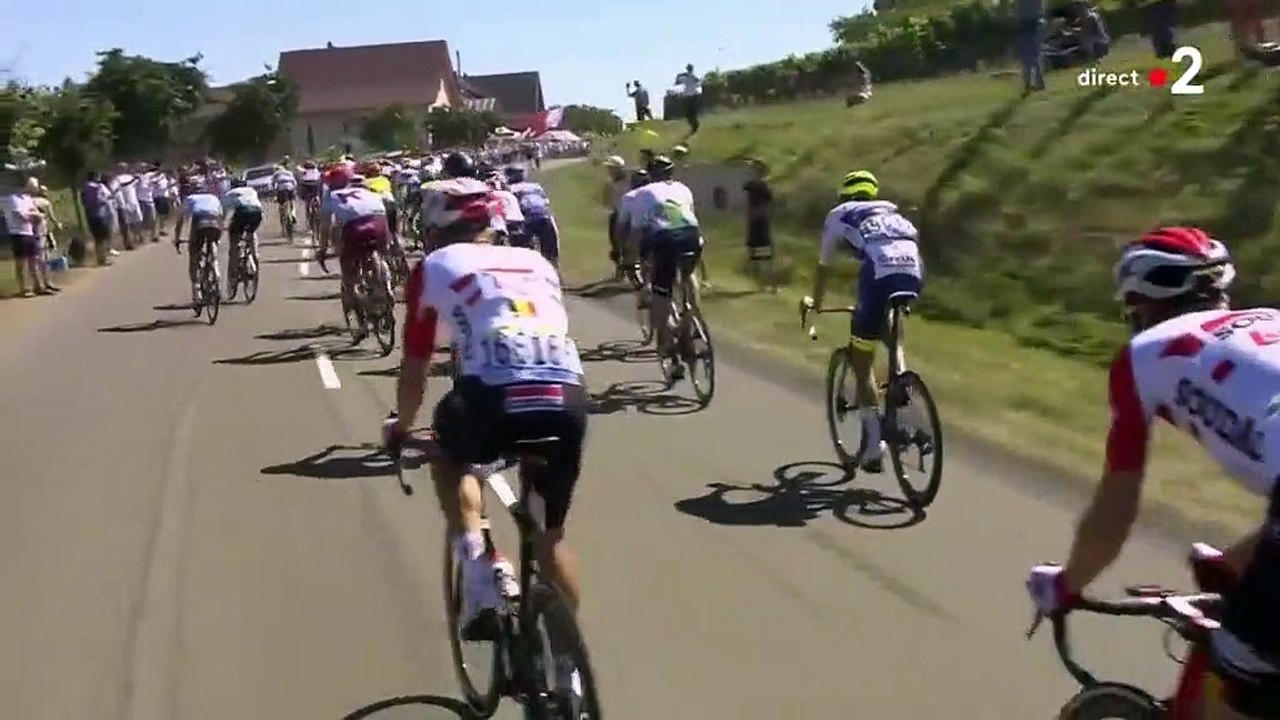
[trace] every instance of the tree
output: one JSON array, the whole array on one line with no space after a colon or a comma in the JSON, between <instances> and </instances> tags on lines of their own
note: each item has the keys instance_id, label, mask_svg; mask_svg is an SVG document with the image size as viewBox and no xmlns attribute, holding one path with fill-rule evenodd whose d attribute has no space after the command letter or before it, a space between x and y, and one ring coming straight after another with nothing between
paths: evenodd
<instances>
[{"instance_id":1,"label":"tree","mask_svg":"<svg viewBox=\"0 0 1280 720\"><path fill-rule=\"evenodd\" d=\"M113 142L112 127L117 113L110 103L90 95L83 88L68 80L58 91L49 95L43 115L45 132L38 145L40 154L57 174L60 181L67 183L74 182L87 168L110 157Z\"/></svg>"},{"instance_id":2,"label":"tree","mask_svg":"<svg viewBox=\"0 0 1280 720\"><path fill-rule=\"evenodd\" d=\"M199 65L201 57L197 55L178 62L163 62L140 56L127 56L120 48L98 52L98 68L85 84L85 90L91 95L111 104L118 111L113 121L114 149L118 156L135 158L159 153L169 140L171 125L200 108L208 88L208 78Z\"/></svg>"},{"instance_id":3,"label":"tree","mask_svg":"<svg viewBox=\"0 0 1280 720\"><path fill-rule=\"evenodd\" d=\"M236 161L258 161L266 157L272 144L285 132L296 113L297 103L297 88L291 81L268 68L268 72L232 87L232 96L225 109L210 121L205 131L211 150L217 154Z\"/></svg>"},{"instance_id":4,"label":"tree","mask_svg":"<svg viewBox=\"0 0 1280 720\"><path fill-rule=\"evenodd\" d=\"M562 126L575 133L593 133L601 135L613 135L619 133L623 126L622 120L610 109L584 105L570 105L565 108Z\"/></svg>"},{"instance_id":5,"label":"tree","mask_svg":"<svg viewBox=\"0 0 1280 720\"><path fill-rule=\"evenodd\" d=\"M0 164L28 165L34 161L37 147L44 133L42 117L48 93L42 89L25 86L11 80L0 92Z\"/></svg>"},{"instance_id":6,"label":"tree","mask_svg":"<svg viewBox=\"0 0 1280 720\"><path fill-rule=\"evenodd\" d=\"M416 143L418 132L418 127L411 111L401 103L393 103L362 120L358 136L364 144L377 151L391 151Z\"/></svg>"},{"instance_id":7,"label":"tree","mask_svg":"<svg viewBox=\"0 0 1280 720\"><path fill-rule=\"evenodd\" d=\"M501 119L491 111L479 112L436 107L428 112L423 123L424 128L430 133L433 147L439 148L480 145L487 139L492 131L502 125Z\"/></svg>"}]
</instances>

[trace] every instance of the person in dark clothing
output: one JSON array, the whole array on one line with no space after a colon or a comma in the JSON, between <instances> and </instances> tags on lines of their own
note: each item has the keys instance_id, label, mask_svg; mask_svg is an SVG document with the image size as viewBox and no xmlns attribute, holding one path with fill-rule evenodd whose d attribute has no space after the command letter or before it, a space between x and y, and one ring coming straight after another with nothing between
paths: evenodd
<instances>
[{"instance_id":1,"label":"person in dark clothing","mask_svg":"<svg viewBox=\"0 0 1280 720\"><path fill-rule=\"evenodd\" d=\"M746 197L746 245L752 273L758 282L769 287L772 292L777 292L776 277L773 270L774 246L770 223L773 199L773 194L767 179L767 167L762 161L752 161L752 177L742 186Z\"/></svg>"},{"instance_id":2,"label":"person in dark clothing","mask_svg":"<svg viewBox=\"0 0 1280 720\"><path fill-rule=\"evenodd\" d=\"M1178 22L1178 8L1176 0L1156 0L1147 7L1147 16L1152 47L1156 57L1160 59L1171 59L1177 47L1175 32Z\"/></svg>"},{"instance_id":3,"label":"person in dark clothing","mask_svg":"<svg viewBox=\"0 0 1280 720\"><path fill-rule=\"evenodd\" d=\"M627 83L627 95L633 99L635 109L636 121L641 122L654 119L650 107L650 99L648 90L643 87L638 79L632 83Z\"/></svg>"}]
</instances>

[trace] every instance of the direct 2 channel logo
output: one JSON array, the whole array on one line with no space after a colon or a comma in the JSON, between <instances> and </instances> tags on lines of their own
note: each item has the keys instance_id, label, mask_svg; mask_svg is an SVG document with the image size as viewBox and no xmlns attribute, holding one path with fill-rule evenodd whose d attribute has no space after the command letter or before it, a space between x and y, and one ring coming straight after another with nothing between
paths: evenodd
<instances>
[{"instance_id":1,"label":"direct 2 channel logo","mask_svg":"<svg viewBox=\"0 0 1280 720\"><path fill-rule=\"evenodd\" d=\"M1138 88L1145 84L1155 88L1168 87L1168 92L1172 95L1179 96L1200 95L1204 94L1204 86L1195 82L1204 66L1203 55L1196 46L1181 46L1176 49L1171 58L1173 62L1184 66L1175 79L1169 69L1157 66L1144 71L1135 70L1123 71L1102 71L1095 67L1086 69L1077 75L1077 84L1082 87L1097 88L1105 87L1130 88Z\"/></svg>"}]
</instances>

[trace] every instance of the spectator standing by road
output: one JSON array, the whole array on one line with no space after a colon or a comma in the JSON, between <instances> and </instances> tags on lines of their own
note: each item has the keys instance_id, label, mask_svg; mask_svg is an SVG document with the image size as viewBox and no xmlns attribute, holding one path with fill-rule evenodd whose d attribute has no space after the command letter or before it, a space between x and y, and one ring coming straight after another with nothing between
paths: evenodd
<instances>
[{"instance_id":1,"label":"spectator standing by road","mask_svg":"<svg viewBox=\"0 0 1280 720\"><path fill-rule=\"evenodd\" d=\"M1045 23L1043 0L1017 0L1017 8L1015 36L1018 55L1021 63L1024 86L1024 93L1045 89L1043 52L1044 30Z\"/></svg>"},{"instance_id":2,"label":"spectator standing by road","mask_svg":"<svg viewBox=\"0 0 1280 720\"><path fill-rule=\"evenodd\" d=\"M1147 13L1151 43L1156 57L1160 59L1171 59L1177 46L1175 32L1178 22L1178 6L1176 0L1156 0L1147 7Z\"/></svg>"},{"instance_id":3,"label":"spectator standing by road","mask_svg":"<svg viewBox=\"0 0 1280 720\"><path fill-rule=\"evenodd\" d=\"M149 237L151 242L158 242L157 219L154 201L155 183L155 169L144 163L137 163L134 168L138 178L137 193L141 219L140 225L141 233Z\"/></svg>"},{"instance_id":4,"label":"spectator standing by road","mask_svg":"<svg viewBox=\"0 0 1280 720\"><path fill-rule=\"evenodd\" d=\"M772 292L777 293L776 276L773 271L774 246L771 230L771 220L773 197L772 191L767 180L767 166L761 161L754 159L751 163L753 176L742 186L746 197L746 244L752 273L759 284L768 286Z\"/></svg>"},{"instance_id":5,"label":"spectator standing by road","mask_svg":"<svg viewBox=\"0 0 1280 720\"><path fill-rule=\"evenodd\" d=\"M48 282L47 269L41 261L45 219L36 202L40 186L37 178L29 177L22 189L9 198L9 209L6 224L9 234L18 289L22 297L29 298L38 295L50 295L58 290ZM31 279L31 289L27 289L27 276Z\"/></svg>"},{"instance_id":6,"label":"spectator standing by road","mask_svg":"<svg viewBox=\"0 0 1280 720\"><path fill-rule=\"evenodd\" d=\"M109 264L112 229L112 209L109 190L101 181L100 175L96 172L89 172L80 190L81 203L84 210L90 233L93 239L96 259L98 266L105 266Z\"/></svg>"},{"instance_id":7,"label":"spectator standing by road","mask_svg":"<svg viewBox=\"0 0 1280 720\"><path fill-rule=\"evenodd\" d=\"M682 102L685 116L690 128L688 135L696 134L700 126L699 117L701 113L702 95L702 80L694 72L693 64L688 64L683 72L679 73L675 79L675 83L678 87Z\"/></svg>"},{"instance_id":8,"label":"spectator standing by road","mask_svg":"<svg viewBox=\"0 0 1280 720\"><path fill-rule=\"evenodd\" d=\"M635 111L636 121L641 122L654 119L650 107L650 98L648 90L642 86L639 80L635 80L634 83L627 83L627 95L633 99Z\"/></svg>"}]
</instances>

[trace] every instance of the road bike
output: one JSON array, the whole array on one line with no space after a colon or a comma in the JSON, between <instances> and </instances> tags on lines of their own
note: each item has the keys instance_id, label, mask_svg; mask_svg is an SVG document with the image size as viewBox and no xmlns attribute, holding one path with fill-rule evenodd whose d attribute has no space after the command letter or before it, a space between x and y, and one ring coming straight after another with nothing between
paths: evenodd
<instances>
[{"instance_id":1,"label":"road bike","mask_svg":"<svg viewBox=\"0 0 1280 720\"><path fill-rule=\"evenodd\" d=\"M1168 657L1184 667L1172 698L1157 699L1144 690L1124 683L1101 681L1074 660L1068 636L1065 613L1049 616L1056 651L1065 669L1082 687L1061 709L1058 716L1062 720L1176 720L1199 716L1198 705L1203 691L1212 689L1217 680L1208 669L1208 642L1210 631L1218 627L1215 617L1222 605L1222 596L1215 593L1179 594L1158 586L1131 586L1125 589L1128 597L1117 600L1081 599L1072 610L1106 615L1153 618L1166 625L1165 650ZM1171 652L1169 638L1176 634L1190 645L1184 659ZM1028 639L1033 636L1045 617L1038 614L1027 633Z\"/></svg>"},{"instance_id":2,"label":"road bike","mask_svg":"<svg viewBox=\"0 0 1280 720\"><path fill-rule=\"evenodd\" d=\"M407 253L399 238L391 238L388 243L387 262L393 288L403 287L407 281L410 271L408 262Z\"/></svg>"},{"instance_id":3,"label":"road bike","mask_svg":"<svg viewBox=\"0 0 1280 720\"><path fill-rule=\"evenodd\" d=\"M503 590L503 605L497 616L500 626L489 663L489 681L486 687L476 687L464 657L461 621L463 576L446 530L444 554L444 598L455 670L466 703L478 717L491 718L505 695L524 705L524 717L536 720L596 720L602 716L588 651L573 613L560 591L544 577L533 550L544 528L540 514L541 500L531 493L531 482L527 481L529 470L546 464L562 440L556 436L515 441L515 452L492 465L471 468L473 473L497 497L514 521L519 533L518 577L516 584L500 573L495 579ZM497 553L487 512L481 520L487 558L492 559ZM549 659L559 677L577 677L570 687L555 687L547 681ZM409 497L415 489L405 480L403 463L396 457L397 478L401 491ZM518 496L501 473L515 466L519 479Z\"/></svg>"},{"instance_id":4,"label":"road bike","mask_svg":"<svg viewBox=\"0 0 1280 720\"><path fill-rule=\"evenodd\" d=\"M278 204L281 224L283 233L287 241L291 244L293 241L296 221L293 204L291 200L279 199Z\"/></svg>"},{"instance_id":5,"label":"road bike","mask_svg":"<svg viewBox=\"0 0 1280 720\"><path fill-rule=\"evenodd\" d=\"M215 226L199 226L193 230L194 237L200 238L196 266L196 295L192 307L195 317L199 317L203 311L209 326L215 325L220 312L221 296L216 270L217 257L214 250L216 241Z\"/></svg>"},{"instance_id":6,"label":"road bike","mask_svg":"<svg viewBox=\"0 0 1280 720\"><path fill-rule=\"evenodd\" d=\"M251 304L256 298L259 285L259 268L254 247L256 240L254 233L243 231L235 244L237 251L236 262L230 264L229 271L231 273L230 286L232 296L237 285L242 285L246 304Z\"/></svg>"},{"instance_id":7,"label":"road bike","mask_svg":"<svg viewBox=\"0 0 1280 720\"><path fill-rule=\"evenodd\" d=\"M306 212L309 232L311 233L313 242L318 242L320 206L320 202L318 197L309 197L306 204ZM314 192L318 195L318 189Z\"/></svg>"},{"instance_id":8,"label":"road bike","mask_svg":"<svg viewBox=\"0 0 1280 720\"><path fill-rule=\"evenodd\" d=\"M396 324L394 315L395 303L389 272L380 252L375 250L366 254L360 261L357 270L357 277L349 293L344 290L342 297L344 319L354 341L361 339L360 332L371 331L377 341L383 357L389 355L394 347Z\"/></svg>"},{"instance_id":9,"label":"road bike","mask_svg":"<svg viewBox=\"0 0 1280 720\"><path fill-rule=\"evenodd\" d=\"M678 359L682 361L687 369L687 376L702 407L706 407L713 398L715 389L715 372L714 349L709 329L696 300L698 296L694 271L696 253L686 252L679 256L678 275L670 301L670 309L668 315L668 326L674 340ZM659 361L669 385L675 384L674 365L669 358L660 356Z\"/></svg>"},{"instance_id":10,"label":"road bike","mask_svg":"<svg viewBox=\"0 0 1280 720\"><path fill-rule=\"evenodd\" d=\"M880 418L882 442L886 445L897 481L908 502L919 509L929 506L936 498L940 487L943 463L943 435L935 402L920 375L908 369L903 344L905 318L910 312L910 303L918 296L915 292L897 292L889 297L889 330L885 343L888 347L888 379L880 385L884 398L884 408ZM826 376L825 393L828 430L833 447L842 465L847 468L858 467L868 449L855 393L850 387L852 380L852 351L847 343L832 351ZM923 488L915 488L907 474L906 452L914 448L917 455L916 470L927 474ZM842 426L852 423L859 437L856 443L842 439ZM816 326L808 325L810 310L802 312L802 326L807 326L810 339L817 340ZM917 423L907 423L907 410L917 410L928 417ZM853 314L857 308L847 307L818 310L817 312Z\"/></svg>"}]
</instances>

